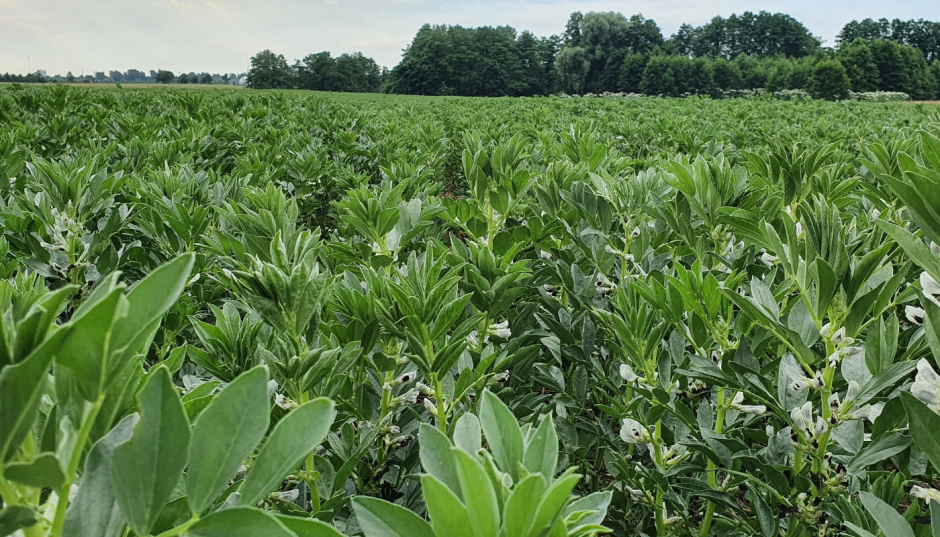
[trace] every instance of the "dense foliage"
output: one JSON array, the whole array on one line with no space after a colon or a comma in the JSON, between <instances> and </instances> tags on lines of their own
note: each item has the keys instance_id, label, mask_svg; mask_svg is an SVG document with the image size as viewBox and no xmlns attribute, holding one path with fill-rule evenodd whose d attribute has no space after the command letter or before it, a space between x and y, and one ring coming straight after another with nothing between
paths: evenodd
<instances>
[{"instance_id":1,"label":"dense foliage","mask_svg":"<svg viewBox=\"0 0 940 537\"><path fill-rule=\"evenodd\" d=\"M940 60L940 22L927 21L923 19L904 21L897 19L889 21L883 18L876 21L868 18L861 21L852 21L844 26L837 37L839 43L850 43L858 39L862 39L871 41L881 39L890 40L899 44L911 46L921 51L927 61Z\"/></svg>"},{"instance_id":2,"label":"dense foliage","mask_svg":"<svg viewBox=\"0 0 940 537\"><path fill-rule=\"evenodd\" d=\"M772 536L867 535L938 537L940 462L940 249L940 111L925 104L686 99L483 99L162 90L94 90L59 86L0 89L0 280L0 535L47 536L504 536Z\"/></svg>"},{"instance_id":3,"label":"dense foliage","mask_svg":"<svg viewBox=\"0 0 940 537\"><path fill-rule=\"evenodd\" d=\"M666 39L655 22L640 15L626 16L613 12L572 13L563 35L541 38L508 27L467 29L459 26L423 26L405 52L401 63L391 71L386 92L423 95L516 96L618 92L668 96L703 95L718 97L741 90L803 90L819 96L818 86L839 87L841 91L824 93L831 98L845 94L843 75L830 65L833 60L840 62L850 78L848 91L863 92L881 91L902 92L917 100L940 99L940 64L931 45L937 38L934 24L923 21L903 27L921 29L878 32L851 30L861 23L847 24L837 50L824 49L806 27L788 15L762 12L715 18L699 28L684 24L673 37Z\"/></svg>"},{"instance_id":4,"label":"dense foliage","mask_svg":"<svg viewBox=\"0 0 940 537\"><path fill-rule=\"evenodd\" d=\"M373 59L365 57L360 53L343 54L333 59L328 51L309 55L290 66L284 56L265 50L252 57L247 82L248 87L255 89L300 89L341 92L378 92L383 86L384 74Z\"/></svg>"}]
</instances>

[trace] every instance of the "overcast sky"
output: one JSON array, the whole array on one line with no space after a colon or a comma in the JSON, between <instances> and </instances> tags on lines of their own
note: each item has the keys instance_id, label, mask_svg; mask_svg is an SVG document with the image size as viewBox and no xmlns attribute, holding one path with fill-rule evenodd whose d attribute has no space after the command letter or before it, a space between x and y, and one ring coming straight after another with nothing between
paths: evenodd
<instances>
[{"instance_id":1,"label":"overcast sky","mask_svg":"<svg viewBox=\"0 0 940 537\"><path fill-rule=\"evenodd\" d=\"M638 13L655 20L668 38L683 22L699 25L718 15L764 10L790 14L831 45L840 28L848 21L867 17L940 20L940 0L710 0L640 0L631 2L600 0L464 0L0 0L0 72L24 73L44 68L50 74L136 69L167 69L176 72L243 72L250 57L266 48L285 55L289 61L326 49L334 54L359 51L392 68L422 23L474 26L507 24L542 36L561 33L571 11L619 11L627 15Z\"/></svg>"}]
</instances>

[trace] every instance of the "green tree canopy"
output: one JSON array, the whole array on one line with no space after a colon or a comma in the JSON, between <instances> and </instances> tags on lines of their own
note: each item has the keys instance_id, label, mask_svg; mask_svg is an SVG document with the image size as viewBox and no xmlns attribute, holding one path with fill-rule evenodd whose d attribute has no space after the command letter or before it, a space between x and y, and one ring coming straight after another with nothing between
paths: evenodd
<instances>
[{"instance_id":1,"label":"green tree canopy","mask_svg":"<svg viewBox=\"0 0 940 537\"><path fill-rule=\"evenodd\" d=\"M849 79L843 66L837 59L819 61L813 68L808 89L811 96L818 99L835 100L844 99L848 97L849 89Z\"/></svg>"},{"instance_id":2,"label":"green tree canopy","mask_svg":"<svg viewBox=\"0 0 940 537\"><path fill-rule=\"evenodd\" d=\"M254 89L281 89L293 87L293 74L291 69L283 55L276 54L269 50L264 50L251 58L251 66L248 76L247 86Z\"/></svg>"}]
</instances>

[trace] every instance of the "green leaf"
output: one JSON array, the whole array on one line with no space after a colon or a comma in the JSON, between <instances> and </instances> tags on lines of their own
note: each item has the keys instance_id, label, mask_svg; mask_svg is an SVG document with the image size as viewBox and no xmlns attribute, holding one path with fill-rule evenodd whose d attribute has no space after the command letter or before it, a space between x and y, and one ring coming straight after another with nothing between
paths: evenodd
<instances>
[{"instance_id":1,"label":"green leaf","mask_svg":"<svg viewBox=\"0 0 940 537\"><path fill-rule=\"evenodd\" d=\"M751 500L752 512L756 510L758 521L762 531L765 537L774 537L776 534L776 518L764 498L753 485L748 484L749 496Z\"/></svg>"},{"instance_id":2,"label":"green leaf","mask_svg":"<svg viewBox=\"0 0 940 537\"><path fill-rule=\"evenodd\" d=\"M362 496L356 496L352 501L359 525L366 537L436 537L430 526L416 514L402 507L380 499Z\"/></svg>"},{"instance_id":3,"label":"green leaf","mask_svg":"<svg viewBox=\"0 0 940 537\"><path fill-rule=\"evenodd\" d=\"M298 468L305 457L310 453L326 438L336 414L333 402L326 398L319 398L302 405L292 411L276 425L268 440L255 461L241 489L241 500L243 505L254 505L261 501L270 491L275 489L290 472Z\"/></svg>"},{"instance_id":4,"label":"green leaf","mask_svg":"<svg viewBox=\"0 0 940 537\"><path fill-rule=\"evenodd\" d=\"M303 518L292 516L274 514L275 518L298 537L345 537L341 533L332 526L322 521L310 518Z\"/></svg>"},{"instance_id":5,"label":"green leaf","mask_svg":"<svg viewBox=\"0 0 940 537\"><path fill-rule=\"evenodd\" d=\"M112 349L117 350L125 347L137 338L139 334L161 317L174 305L189 279L195 260L195 253L187 253L163 264L133 286L126 296L129 305L126 316L116 322L111 344Z\"/></svg>"},{"instance_id":6,"label":"green leaf","mask_svg":"<svg viewBox=\"0 0 940 537\"><path fill-rule=\"evenodd\" d=\"M523 536L527 535L535 517L538 507L546 488L547 479L543 475L531 474L518 483L508 497L503 515L503 535L514 535Z\"/></svg>"},{"instance_id":7,"label":"green leaf","mask_svg":"<svg viewBox=\"0 0 940 537\"><path fill-rule=\"evenodd\" d=\"M425 472L435 477L447 486L458 498L462 500L462 492L460 486L457 464L450 440L438 428L422 422L419 427L419 436L420 448L419 455L422 467Z\"/></svg>"},{"instance_id":8,"label":"green leaf","mask_svg":"<svg viewBox=\"0 0 940 537\"><path fill-rule=\"evenodd\" d=\"M932 276L935 281L940 281L940 261L931 252L927 245L920 239L897 225L879 219L874 222L880 228L899 244L904 251L911 259Z\"/></svg>"},{"instance_id":9,"label":"green leaf","mask_svg":"<svg viewBox=\"0 0 940 537\"><path fill-rule=\"evenodd\" d=\"M908 417L910 434L914 442L925 454L936 470L940 471L940 435L936 432L940 431L940 416L931 411L928 407L907 391L901 391L901 399Z\"/></svg>"},{"instance_id":10,"label":"green leaf","mask_svg":"<svg viewBox=\"0 0 940 537\"><path fill-rule=\"evenodd\" d=\"M475 535L479 537L496 537L500 524L500 513L495 490L486 471L477 459L459 448L453 448L457 463L461 488Z\"/></svg>"},{"instance_id":11,"label":"green leaf","mask_svg":"<svg viewBox=\"0 0 940 537\"><path fill-rule=\"evenodd\" d=\"M882 371L863 385L860 393L855 402L855 407L860 407L874 397L886 389L893 387L912 372L916 369L916 362L912 361L894 363L884 367Z\"/></svg>"},{"instance_id":12,"label":"green leaf","mask_svg":"<svg viewBox=\"0 0 940 537\"><path fill-rule=\"evenodd\" d=\"M530 439L526 446L523 461L524 466L531 472L540 473L550 482L554 477L557 464L558 452L558 439L551 416L549 413L543 419L535 433Z\"/></svg>"},{"instance_id":13,"label":"green leaf","mask_svg":"<svg viewBox=\"0 0 940 537\"><path fill-rule=\"evenodd\" d=\"M113 454L116 447L130 440L140 417L135 413L124 418L104 437L95 444L86 458L81 485L75 497L70 503L65 519L62 537L118 537L123 534L125 524L116 500L112 485Z\"/></svg>"},{"instance_id":14,"label":"green leaf","mask_svg":"<svg viewBox=\"0 0 940 537\"><path fill-rule=\"evenodd\" d=\"M593 493L574 501L567 506L564 512L564 516L568 517L575 513L587 511L591 511L595 513L589 516L580 518L579 525L600 525L606 517L608 508L612 498L612 491L594 492Z\"/></svg>"},{"instance_id":15,"label":"green leaf","mask_svg":"<svg viewBox=\"0 0 940 537\"><path fill-rule=\"evenodd\" d=\"M911 528L909 523L892 507L868 492L861 492L859 496L863 505L865 506L868 512L877 522L881 530L886 536L895 537L914 537L914 533Z\"/></svg>"},{"instance_id":16,"label":"green leaf","mask_svg":"<svg viewBox=\"0 0 940 537\"><path fill-rule=\"evenodd\" d=\"M54 453L40 453L33 461L10 463L4 470L4 477L10 481L36 488L53 488L61 486L65 481L65 476L60 464Z\"/></svg>"},{"instance_id":17,"label":"green leaf","mask_svg":"<svg viewBox=\"0 0 940 537\"><path fill-rule=\"evenodd\" d=\"M123 295L123 289L118 287L114 289L81 317L72 322L56 354L56 363L69 369L75 377L77 390L83 399L92 402L96 401L104 388L112 348L110 344L115 319L125 313L127 306L127 302Z\"/></svg>"},{"instance_id":18,"label":"green leaf","mask_svg":"<svg viewBox=\"0 0 940 537\"><path fill-rule=\"evenodd\" d=\"M268 428L270 411L267 390L267 372L261 365L243 374L221 391L198 417L193 427L193 435L190 450L190 460L187 477L188 504L193 515L202 514L228 485L231 479L264 436Z\"/></svg>"},{"instance_id":19,"label":"green leaf","mask_svg":"<svg viewBox=\"0 0 940 537\"><path fill-rule=\"evenodd\" d=\"M35 350L23 361L14 365L4 367L0 373L0 463L11 458L31 431L37 416L50 365L64 330L61 330Z\"/></svg>"},{"instance_id":20,"label":"green leaf","mask_svg":"<svg viewBox=\"0 0 940 537\"><path fill-rule=\"evenodd\" d=\"M482 432L479 420L476 416L470 413L464 413L457 421L454 427L454 445L475 456L482 447ZM473 376L471 372L467 371L463 375Z\"/></svg>"},{"instance_id":21,"label":"green leaf","mask_svg":"<svg viewBox=\"0 0 940 537\"><path fill-rule=\"evenodd\" d=\"M856 533L861 537L878 537L873 534L851 522L847 521L845 523L846 527L847 527Z\"/></svg>"},{"instance_id":22,"label":"green leaf","mask_svg":"<svg viewBox=\"0 0 940 537\"><path fill-rule=\"evenodd\" d=\"M111 482L117 502L127 523L138 535L147 535L176 486L187 463L187 452L190 440L189 422L178 396L173 387L168 370L161 365L150 377L138 396L140 419L136 425L131 439L115 448L112 460Z\"/></svg>"},{"instance_id":23,"label":"green leaf","mask_svg":"<svg viewBox=\"0 0 940 537\"><path fill-rule=\"evenodd\" d=\"M867 446L862 449L847 465L849 473L854 474L863 471L869 466L880 462L903 451L909 447L912 442L910 437L903 436L898 433L892 433L890 434L884 434L878 437Z\"/></svg>"},{"instance_id":24,"label":"green leaf","mask_svg":"<svg viewBox=\"0 0 940 537\"><path fill-rule=\"evenodd\" d=\"M0 510L0 535L5 536L13 533L20 529L30 527L36 524L39 519L38 515L34 510L24 506L12 505Z\"/></svg>"},{"instance_id":25,"label":"green leaf","mask_svg":"<svg viewBox=\"0 0 940 537\"><path fill-rule=\"evenodd\" d=\"M472 522L467 508L453 492L443 483L432 475L422 475L421 480L424 499L434 532L439 536L444 535L458 537L475 537Z\"/></svg>"},{"instance_id":26,"label":"green leaf","mask_svg":"<svg viewBox=\"0 0 940 537\"><path fill-rule=\"evenodd\" d=\"M582 476L569 470L551 485L540 503L530 530L529 535L538 535L545 529L553 525L557 521L570 498L570 494Z\"/></svg>"},{"instance_id":27,"label":"green leaf","mask_svg":"<svg viewBox=\"0 0 940 537\"><path fill-rule=\"evenodd\" d=\"M940 503L935 500L929 501L929 506L931 521L931 525L933 537L940 537Z\"/></svg>"},{"instance_id":28,"label":"green leaf","mask_svg":"<svg viewBox=\"0 0 940 537\"><path fill-rule=\"evenodd\" d=\"M484 434L495 461L503 472L509 473L513 478L514 482L518 480L518 464L522 462L524 450L522 433L516 419L510 410L497 396L486 390L479 410L479 416Z\"/></svg>"},{"instance_id":29,"label":"green leaf","mask_svg":"<svg viewBox=\"0 0 940 537\"><path fill-rule=\"evenodd\" d=\"M262 510L251 507L235 507L212 513L201 519L186 531L186 535L190 537L295 537L297 536L275 517Z\"/></svg>"}]
</instances>

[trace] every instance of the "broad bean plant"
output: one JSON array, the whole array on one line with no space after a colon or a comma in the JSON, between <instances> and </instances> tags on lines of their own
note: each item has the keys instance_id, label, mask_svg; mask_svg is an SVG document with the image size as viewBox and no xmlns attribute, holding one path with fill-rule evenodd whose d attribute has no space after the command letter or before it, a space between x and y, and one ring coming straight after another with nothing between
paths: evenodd
<instances>
[{"instance_id":1,"label":"broad bean plant","mask_svg":"<svg viewBox=\"0 0 940 537\"><path fill-rule=\"evenodd\" d=\"M687 99L476 99L379 96L4 86L0 90L0 535L23 537L266 536L462 537L719 536L811 537L835 535L940 537L940 112L926 105Z\"/></svg>"}]
</instances>

